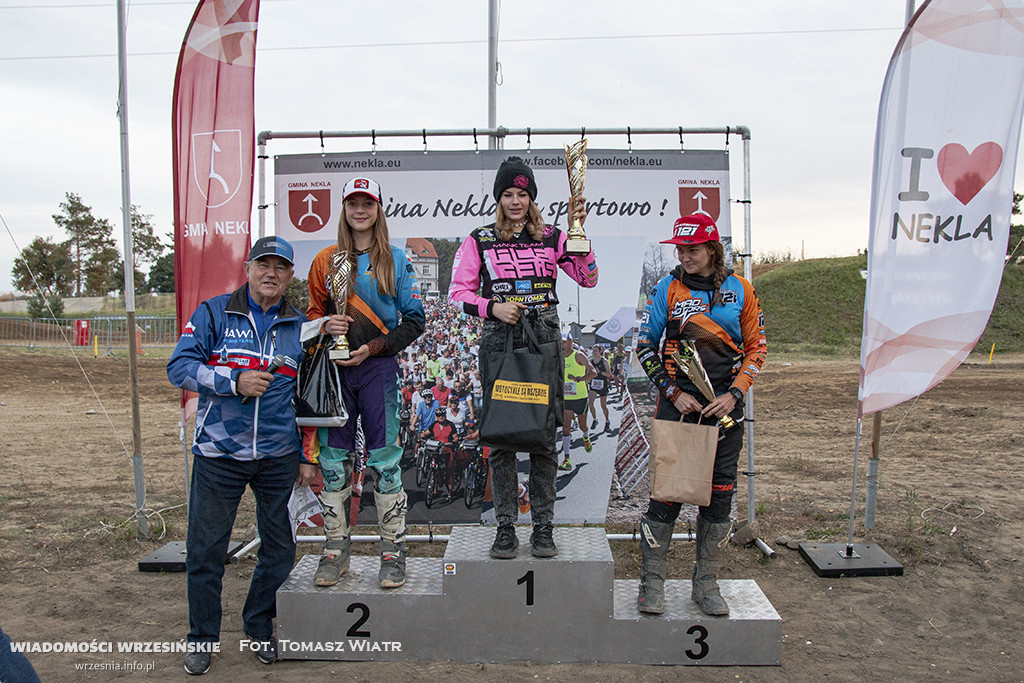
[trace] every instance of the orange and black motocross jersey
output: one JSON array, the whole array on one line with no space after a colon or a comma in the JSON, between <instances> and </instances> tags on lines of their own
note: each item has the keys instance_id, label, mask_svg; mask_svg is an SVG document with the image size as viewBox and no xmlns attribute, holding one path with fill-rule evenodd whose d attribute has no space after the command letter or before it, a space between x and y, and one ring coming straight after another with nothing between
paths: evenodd
<instances>
[{"instance_id":1,"label":"orange and black motocross jersey","mask_svg":"<svg viewBox=\"0 0 1024 683\"><path fill-rule=\"evenodd\" d=\"M752 284L742 277L730 275L717 290L696 288L701 278L685 277L680 265L660 280L648 298L640 326L637 344L638 359L650 378L669 400L673 400L680 390L695 396L704 404L708 402L672 359L670 354L678 349L680 340L694 340L699 355L717 395L723 395L733 386L745 393L758 375L767 354L762 312ZM683 284L684 276L692 286Z\"/></svg>"}]
</instances>

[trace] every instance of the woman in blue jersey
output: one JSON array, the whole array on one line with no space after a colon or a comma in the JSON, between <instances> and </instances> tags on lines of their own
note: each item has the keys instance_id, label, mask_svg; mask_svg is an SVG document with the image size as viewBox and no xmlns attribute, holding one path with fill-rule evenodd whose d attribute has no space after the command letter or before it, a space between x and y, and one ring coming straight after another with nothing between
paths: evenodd
<instances>
[{"instance_id":1,"label":"woman in blue jersey","mask_svg":"<svg viewBox=\"0 0 1024 683\"><path fill-rule=\"evenodd\" d=\"M330 335L346 334L352 350L350 359L340 361L343 397L349 418L345 427L305 429L303 456L307 466L301 468L311 481L316 472L307 465L319 464L325 485L319 496L323 505L327 543L313 582L320 587L334 585L349 567L349 509L351 494L352 453L355 448L357 417L362 425L368 457L366 465L374 480L374 498L380 526L381 544L380 587L393 588L405 584L405 525L407 498L402 486L400 464L402 448L396 444L399 428L399 368L396 356L422 334L426 316L412 265L403 250L391 246L378 183L368 178L353 178L343 188L343 214L338 227L338 244L319 251L311 265L308 284L310 294L308 315L311 320L330 315L321 330ZM331 256L338 249L348 252L352 267L345 315L338 315L327 284Z\"/></svg>"}]
</instances>

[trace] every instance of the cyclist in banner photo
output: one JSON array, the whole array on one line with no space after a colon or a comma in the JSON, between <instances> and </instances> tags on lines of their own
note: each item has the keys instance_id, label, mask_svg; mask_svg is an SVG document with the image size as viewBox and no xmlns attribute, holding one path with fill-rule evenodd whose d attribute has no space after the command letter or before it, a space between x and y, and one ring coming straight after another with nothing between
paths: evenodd
<instances>
[{"instance_id":1,"label":"cyclist in banner photo","mask_svg":"<svg viewBox=\"0 0 1024 683\"><path fill-rule=\"evenodd\" d=\"M751 283L726 267L724 252L714 220L704 214L693 214L676 220L672 238L661 243L675 245L680 265L659 281L647 299L636 346L639 362L660 392L655 419L696 422L699 416L718 418L729 415L738 423L742 422L744 396L762 368L767 352L761 308ZM697 519L696 560L693 572L692 598L707 615L727 615L729 610L717 586L717 575L724 563L724 552L731 530L731 503L737 475L737 464L742 441L741 425L720 432L714 464L710 505L700 507ZM664 613L664 583L670 540L682 504L651 499L641 524L642 578L637 602L640 612L659 614ZM717 397L709 403L670 357L684 339L693 341Z\"/></svg>"},{"instance_id":2,"label":"cyclist in banner photo","mask_svg":"<svg viewBox=\"0 0 1024 683\"><path fill-rule=\"evenodd\" d=\"M400 463L402 449L397 443L399 428L399 364L396 357L424 332L425 314L414 270L404 251L391 245L378 183L368 178L353 178L343 188L343 209L338 231L338 244L321 250L312 261L308 281L310 297L308 315L311 320L330 315L321 330L330 335L346 334L352 350L350 359L335 361L341 369L342 394L349 417L346 425L338 428L304 428L304 461L319 464L324 483L321 498L327 541L313 582L320 587L334 585L349 567L349 511L352 488L353 452L356 446L357 417L361 423L368 455L366 465L374 479L374 498L380 529L381 566L378 579L382 588L395 588L405 583L406 550L405 545L407 498L402 486ZM328 284L330 259L337 249L348 252L351 267L345 316L338 314Z\"/></svg>"},{"instance_id":3,"label":"cyclist in banner photo","mask_svg":"<svg viewBox=\"0 0 1024 683\"><path fill-rule=\"evenodd\" d=\"M495 223L474 230L459 247L453 263L449 302L466 313L483 318L479 361L484 390L481 424L485 420L489 401L488 384L491 371L487 358L490 352L504 350L508 326L513 326L513 346L518 348L527 344L520 318L524 318L535 331L543 348L556 360L555 367L561 370L560 333L555 286L558 268L585 288L597 285L598 271L594 254L570 255L565 252L566 233L545 224L536 203L537 187L532 169L517 157L508 157L496 172L493 194L497 203ZM502 560L515 557L518 545L514 524L517 518L517 467L515 451L492 447L489 457L492 479L492 493L499 530L489 553ZM533 556L547 557L557 554L552 532L558 458L553 442L549 451L530 453L530 493L534 526L531 542ZM554 410L559 411L562 386L561 372L549 378L537 378L557 388ZM583 222L586 218L585 200L576 202L573 217Z\"/></svg>"}]
</instances>

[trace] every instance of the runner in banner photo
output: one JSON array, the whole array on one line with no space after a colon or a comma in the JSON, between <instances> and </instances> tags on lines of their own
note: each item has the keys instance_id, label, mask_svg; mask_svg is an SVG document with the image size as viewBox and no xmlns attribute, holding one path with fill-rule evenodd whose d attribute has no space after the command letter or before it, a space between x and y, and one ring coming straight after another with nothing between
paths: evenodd
<instances>
[{"instance_id":1,"label":"runner in banner photo","mask_svg":"<svg viewBox=\"0 0 1024 683\"><path fill-rule=\"evenodd\" d=\"M593 253L571 256L565 253L566 233L545 224L536 203L537 187L532 169L517 157L508 157L497 170L492 194L497 202L495 223L474 230L456 251L448 302L468 314L484 318L480 342L481 377L488 377L487 352L504 350L507 326L513 325L513 345L517 347L527 344L520 319L523 315L537 332L541 343L559 357L555 367L561 368L560 333L555 286L558 268L582 286L590 289L598 283L598 269ZM514 527L517 516L517 473L516 452L492 447L489 457L492 479L492 493L499 530L489 553L495 558L508 559L516 556L518 542ZM529 485L534 526L531 538L532 554L543 558L557 554L552 532L558 456L553 447L549 452L531 453ZM562 376L558 372L554 378L537 378L557 387L556 402L561 398ZM586 221L585 199L578 201L572 218ZM484 411L487 405L485 386Z\"/></svg>"},{"instance_id":2,"label":"runner in banner photo","mask_svg":"<svg viewBox=\"0 0 1024 683\"><path fill-rule=\"evenodd\" d=\"M380 529L381 566L378 577L381 588L394 588L405 584L406 549L405 545L407 498L402 485L400 465L402 449L397 443L399 428L399 368L397 356L422 334L425 326L425 313L412 264L402 249L391 246L378 183L366 177L350 179L343 188L343 209L338 231L338 244L321 250L313 259L308 278L309 296L308 317L312 320L329 315L321 330L329 335L346 334L352 350L350 359L334 361L340 366L343 398L349 418L346 426L335 428L303 428L303 461L319 464L325 485L319 496L324 507L326 545L313 581L318 586L333 586L349 568L349 514L357 420L361 421L368 458L366 464L374 479L374 498ZM352 266L345 315L338 315L328 285L330 260L336 249L347 251Z\"/></svg>"},{"instance_id":3,"label":"runner in banner photo","mask_svg":"<svg viewBox=\"0 0 1024 683\"><path fill-rule=\"evenodd\" d=\"M679 266L659 281L647 299L637 341L638 361L660 391L655 419L697 421L698 416L717 419L729 414L739 424L743 419L743 397L760 372L767 352L761 308L751 283L726 267L723 249L715 222L706 214L695 214L676 219L672 238L661 243L675 245ZM731 529L730 516L743 428L736 426L720 434L715 458L710 505L700 507L697 519L696 557L692 585L692 598L707 615L727 615L729 610L717 587L717 575L724 563L724 551ZM642 578L637 602L640 612L660 614L664 611L664 581L670 541L682 504L651 499L641 524ZM670 357L683 340L693 340L717 396L708 404L700 392Z\"/></svg>"},{"instance_id":4,"label":"runner in banner photo","mask_svg":"<svg viewBox=\"0 0 1024 683\"><path fill-rule=\"evenodd\" d=\"M570 334L567 332L562 334L562 349L564 357L564 373L562 443L563 458L558 470L568 471L573 469L569 456L571 439L572 423L575 418L583 434L584 451L589 454L592 450L592 445L587 424L588 399L587 401L588 382L599 375L584 353L575 346Z\"/></svg>"},{"instance_id":5,"label":"runner in banner photo","mask_svg":"<svg viewBox=\"0 0 1024 683\"><path fill-rule=\"evenodd\" d=\"M594 429L598 426L597 413L598 398L604 415L604 423L603 432L610 432L610 422L607 404L607 399L614 376L611 365L604 355L602 346L595 344L592 348L592 355L591 362L598 375L589 381L589 411L593 421L589 428Z\"/></svg>"}]
</instances>

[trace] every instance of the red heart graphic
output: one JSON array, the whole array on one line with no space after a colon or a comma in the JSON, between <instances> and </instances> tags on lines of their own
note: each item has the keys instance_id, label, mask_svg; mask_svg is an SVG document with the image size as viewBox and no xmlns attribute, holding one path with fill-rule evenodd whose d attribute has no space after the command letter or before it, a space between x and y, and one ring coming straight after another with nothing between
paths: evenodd
<instances>
[{"instance_id":1,"label":"red heart graphic","mask_svg":"<svg viewBox=\"0 0 1024 683\"><path fill-rule=\"evenodd\" d=\"M999 168L1003 157L1003 151L999 145L994 142L985 142L969 153L964 146L957 143L946 144L938 153L937 164L940 176L944 184L963 205L967 205L995 175Z\"/></svg>"}]
</instances>

